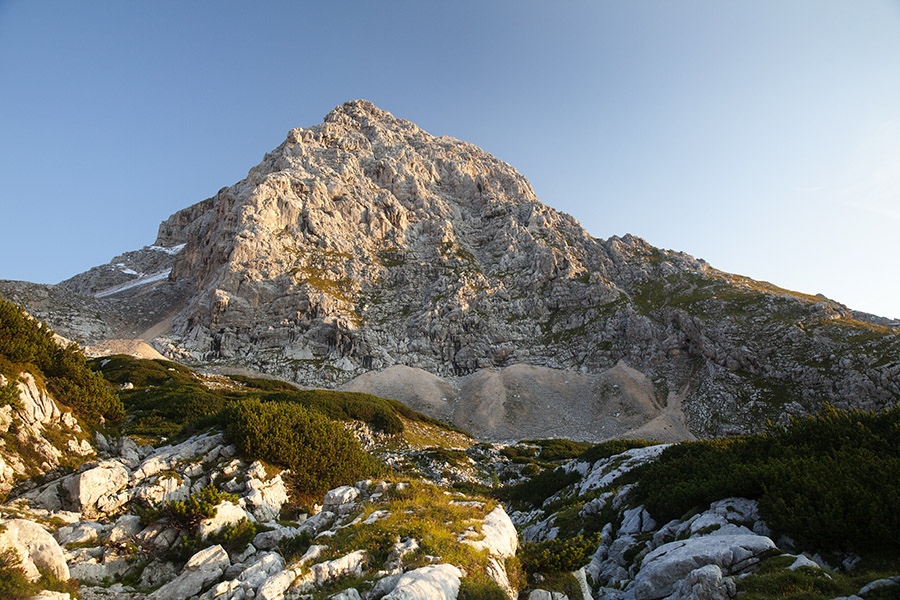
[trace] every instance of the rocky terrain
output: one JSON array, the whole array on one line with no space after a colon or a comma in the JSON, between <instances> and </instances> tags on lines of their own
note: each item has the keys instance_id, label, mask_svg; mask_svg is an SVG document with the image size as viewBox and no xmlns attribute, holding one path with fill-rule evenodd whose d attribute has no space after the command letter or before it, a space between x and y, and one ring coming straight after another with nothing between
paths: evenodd
<instances>
[{"instance_id":1,"label":"rocky terrain","mask_svg":"<svg viewBox=\"0 0 900 600\"><path fill-rule=\"evenodd\" d=\"M561 413L573 425L556 428L552 434L594 440L639 431L668 440L760 430L766 421L815 411L825 402L874 410L895 404L900 396L900 340L896 323L851 310L823 297L793 292L720 271L687 254L656 248L634 236L594 239L573 218L540 203L523 175L475 146L447 137L435 137L363 100L336 107L320 125L293 131L239 182L163 221L155 244L126 254L53 287L3 281L0 295L20 303L68 337L85 342L99 354L152 345L164 355L190 364L247 368L311 386L377 390L383 395L402 399L492 439L523 438ZM401 365L436 376L426 398L389 368ZM546 370L525 372L524 364Z\"/></svg>"},{"instance_id":2,"label":"rocky terrain","mask_svg":"<svg viewBox=\"0 0 900 600\"><path fill-rule=\"evenodd\" d=\"M219 433L212 430L168 446L137 445L131 437L108 438L100 433L72 447L88 461L69 472L42 463L43 477L22 478L0 510L0 543L5 551L14 550L21 570L31 581L52 574L56 591L46 590L34 598L64 600L76 592L81 599L221 600L315 598L380 600L526 597L531 600L727 600L752 587L758 572L792 573L819 581L846 577L834 569L851 569L861 558L843 554L844 565L828 564L822 556L800 552L792 538L772 533L754 500L732 497L715 501L706 509L665 523L657 522L639 501L628 475L659 458L669 445L636 447L595 460L575 458L555 468L569 482L534 508L511 511L485 495L461 493L452 487L460 482L488 489L490 480L533 487L516 456L540 455L539 446L472 444L465 450L405 448L385 451L381 458L407 474L352 483L329 490L304 512L285 510L292 506L285 471L243 457ZM81 431L58 415L66 413L28 378L22 378L23 405L13 413L25 423L39 401L48 432ZM852 598L891 598L900 591L900 576L868 577ZM534 560L548 564L569 558L572 546L584 552L579 567L550 576L524 574ZM478 572L489 578L498 597L471 583ZM11 457L15 450L6 446L0 456Z\"/></svg>"},{"instance_id":3,"label":"rocky terrain","mask_svg":"<svg viewBox=\"0 0 900 600\"><path fill-rule=\"evenodd\" d=\"M116 355L87 362L77 349L7 302L0 304L0 596L10 599L283 600L504 600L704 600L794 598L800 589L809 600L895 598L900 591L900 550L894 535L900 519L887 500L900 494L899 409L876 413L828 411L763 435L670 444L641 440L614 440L598 444L548 438L513 444L484 443L392 401L353 392L304 391L277 380L202 374L171 361ZM504 386L526 396L531 381L552 386L647 385L621 364L601 376L555 382L557 372L520 364L497 374ZM432 379L433 392L442 390L432 374L400 373L404 381Z\"/></svg>"}]
</instances>

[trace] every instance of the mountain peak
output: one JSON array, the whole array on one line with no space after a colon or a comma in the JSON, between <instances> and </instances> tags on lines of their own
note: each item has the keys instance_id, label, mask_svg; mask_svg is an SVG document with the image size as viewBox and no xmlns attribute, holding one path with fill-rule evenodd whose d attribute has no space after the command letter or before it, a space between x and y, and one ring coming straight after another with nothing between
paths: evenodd
<instances>
[{"instance_id":1,"label":"mountain peak","mask_svg":"<svg viewBox=\"0 0 900 600\"><path fill-rule=\"evenodd\" d=\"M338 386L362 374L401 365L463 382L434 390L456 422L451 390L460 390L457 407L472 407L472 398L485 399L483 422L523 432L526 422L545 430L543 422L528 415L570 401L579 407L554 435L572 433L594 406L628 406L672 434L688 424L693 432L708 435L759 429L769 419L813 412L823 401L872 410L900 399L897 362L872 358L897 356L900 338L890 326L862 323L840 304L718 271L687 254L655 248L636 236L593 239L575 219L539 202L527 180L512 167L470 143L432 135L363 99L335 107L320 125L295 130L244 179L163 222L156 245L173 253L147 249L69 284L68 288L140 316L139 307L170 319L173 331L157 346L170 357L247 367L315 386ZM604 436L601 413L587 436ZM608 424L612 433L621 417L617 409ZM641 432L645 438L663 435L656 430ZM129 281L135 272L145 273L145 280Z\"/></svg>"},{"instance_id":2,"label":"mountain peak","mask_svg":"<svg viewBox=\"0 0 900 600\"><path fill-rule=\"evenodd\" d=\"M390 113L381 109L369 100L361 99L357 99L348 101L336 107L326 115L324 122L333 122L340 119L345 116L357 119L369 118L382 119L395 119L395 117Z\"/></svg>"}]
</instances>

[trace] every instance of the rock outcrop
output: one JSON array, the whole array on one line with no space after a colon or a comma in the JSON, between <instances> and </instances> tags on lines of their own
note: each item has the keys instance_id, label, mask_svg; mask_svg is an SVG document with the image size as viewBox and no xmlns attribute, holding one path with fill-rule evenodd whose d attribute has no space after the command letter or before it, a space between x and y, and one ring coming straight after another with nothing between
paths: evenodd
<instances>
[{"instance_id":1,"label":"rock outcrop","mask_svg":"<svg viewBox=\"0 0 900 600\"><path fill-rule=\"evenodd\" d=\"M95 455L94 447L89 443L87 435L69 410L62 410L45 388L28 372L18 373L15 385L18 391L18 398L14 403L0 406L0 498L6 496L18 481L46 473L60 466L74 467ZM0 374L0 386L5 386L10 382Z\"/></svg>"}]
</instances>

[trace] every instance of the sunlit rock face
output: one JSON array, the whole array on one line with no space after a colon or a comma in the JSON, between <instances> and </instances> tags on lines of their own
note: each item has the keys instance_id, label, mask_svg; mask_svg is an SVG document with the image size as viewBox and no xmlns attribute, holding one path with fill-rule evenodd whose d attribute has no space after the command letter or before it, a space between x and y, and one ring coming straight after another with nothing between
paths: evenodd
<instances>
[{"instance_id":1,"label":"sunlit rock face","mask_svg":"<svg viewBox=\"0 0 900 600\"><path fill-rule=\"evenodd\" d=\"M400 364L436 377L418 391L394 371L373 379L382 395L399 398L497 439L517 437L511 418L540 431L556 414L576 422L552 434L596 440L629 432L664 440L758 430L769 420L817 410L824 401L870 409L890 405L900 397L898 330L822 297L796 293L720 271L684 253L658 249L632 235L601 240L591 237L574 218L540 203L527 180L507 164L468 143L427 133L361 99L339 106L315 127L295 129L239 182L163 221L156 243L63 283L121 321L119 337L144 334L162 353L182 361L246 367L317 387L335 387ZM518 365L541 367L546 371L495 371ZM599 208L618 199L597 198Z\"/></svg>"}]
</instances>

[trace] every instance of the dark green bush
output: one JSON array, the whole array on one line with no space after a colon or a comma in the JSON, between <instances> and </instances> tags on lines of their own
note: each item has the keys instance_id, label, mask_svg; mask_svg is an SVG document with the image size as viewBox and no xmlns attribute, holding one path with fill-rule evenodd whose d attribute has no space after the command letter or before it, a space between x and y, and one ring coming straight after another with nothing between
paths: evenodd
<instances>
[{"instance_id":1,"label":"dark green bush","mask_svg":"<svg viewBox=\"0 0 900 600\"><path fill-rule=\"evenodd\" d=\"M900 407L879 413L855 411L841 412L827 406L821 415L791 421L787 426L765 434L732 439L681 443L665 450L657 461L642 468L639 474L638 498L658 520L663 522L692 510L703 509L711 502L729 496L740 496L758 499L763 518L776 532L786 534L814 551L856 552L863 555L900 555L900 511L893 510L893 499L900 496Z\"/></svg>"},{"instance_id":2,"label":"dark green bush","mask_svg":"<svg viewBox=\"0 0 900 600\"><path fill-rule=\"evenodd\" d=\"M175 437L183 432L188 433L196 426L211 419L231 400L244 396L244 393L218 389L209 389L197 375L188 368L170 361L139 359L124 354L90 360L89 365L111 382L118 385L133 383L133 389L122 390L118 393L130 417L124 429L128 434L152 437Z\"/></svg>"},{"instance_id":3,"label":"dark green bush","mask_svg":"<svg viewBox=\"0 0 900 600\"><path fill-rule=\"evenodd\" d=\"M539 446L539 458L548 461L556 461L569 459L578 457L593 445L588 442L577 442L565 439L540 439L538 440L529 440L524 443L533 444Z\"/></svg>"},{"instance_id":4,"label":"dark green bush","mask_svg":"<svg viewBox=\"0 0 900 600\"><path fill-rule=\"evenodd\" d=\"M28 580L21 566L17 552L13 549L2 549L0 553L0 598L12 600L27 600L40 591L39 587Z\"/></svg>"},{"instance_id":5,"label":"dark green bush","mask_svg":"<svg viewBox=\"0 0 900 600\"><path fill-rule=\"evenodd\" d=\"M90 423L98 423L101 417L111 421L121 421L124 417L124 406L104 379L86 367L86 359L75 343L63 348L54 341L52 332L44 325L26 316L21 307L0 299L0 371L8 378L14 378L21 370L29 371L45 380L49 390L57 400L72 408L76 415Z\"/></svg>"},{"instance_id":6,"label":"dark green bush","mask_svg":"<svg viewBox=\"0 0 900 600\"><path fill-rule=\"evenodd\" d=\"M14 408L21 408L20 392L17 385L17 378L12 378L4 385L0 387L0 407L10 405Z\"/></svg>"},{"instance_id":7,"label":"dark green bush","mask_svg":"<svg viewBox=\"0 0 900 600\"><path fill-rule=\"evenodd\" d=\"M517 555L528 574L541 573L572 572L587 564L600 542L599 533L586 537L581 535L565 539L555 539L539 542L523 543Z\"/></svg>"},{"instance_id":8,"label":"dark green bush","mask_svg":"<svg viewBox=\"0 0 900 600\"><path fill-rule=\"evenodd\" d=\"M257 378L239 375L231 374L229 378L245 386L245 387L262 391L299 391L298 387L287 382L275 379Z\"/></svg>"},{"instance_id":9,"label":"dark green bush","mask_svg":"<svg viewBox=\"0 0 900 600\"><path fill-rule=\"evenodd\" d=\"M312 537L308 531L304 530L299 535L290 537L284 537L277 543L277 550L284 559L286 564L290 564L300 559L310 547L312 541Z\"/></svg>"},{"instance_id":10,"label":"dark green bush","mask_svg":"<svg viewBox=\"0 0 900 600\"><path fill-rule=\"evenodd\" d=\"M496 493L501 500L516 503L525 503L537 507L541 506L546 499L566 487L578 481L581 477L577 470L567 474L563 468L559 468L543 471L529 480L510 486L502 488Z\"/></svg>"},{"instance_id":11,"label":"dark green bush","mask_svg":"<svg viewBox=\"0 0 900 600\"><path fill-rule=\"evenodd\" d=\"M125 354L91 360L91 367L99 371L110 381L118 385L131 383L135 388L118 392L130 416L126 429L127 433L135 435L171 437L213 424L215 415L228 404L247 397L257 397L267 401L287 402L297 404L339 420L361 420L378 430L391 434L401 433L404 427L400 417L437 425L444 428L453 429L412 410L398 402L366 394L320 390L300 390L287 382L233 375L231 379L243 385L240 389L210 389L204 380L188 368L170 361L136 359Z\"/></svg>"},{"instance_id":12,"label":"dark green bush","mask_svg":"<svg viewBox=\"0 0 900 600\"><path fill-rule=\"evenodd\" d=\"M339 485L365 478L379 472L379 464L362 449L356 439L338 423L319 413L290 402L265 401L255 398L245 398L228 405L222 414L227 437L246 455L291 469L291 480L300 493L319 493Z\"/></svg>"}]
</instances>

